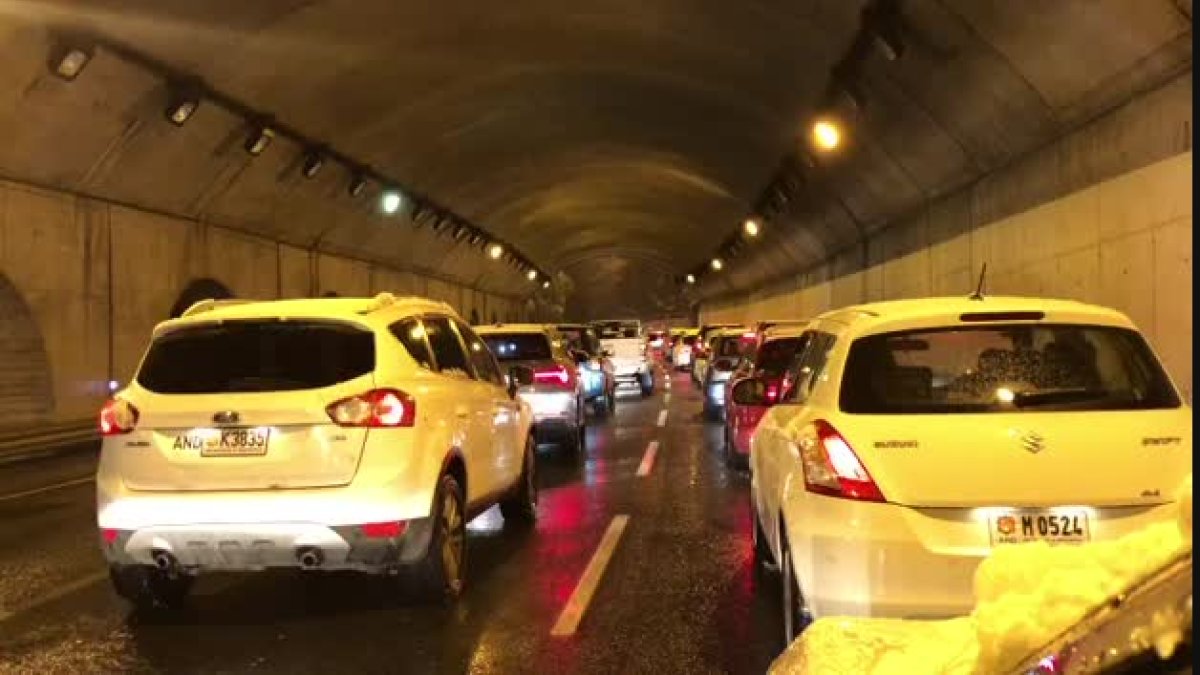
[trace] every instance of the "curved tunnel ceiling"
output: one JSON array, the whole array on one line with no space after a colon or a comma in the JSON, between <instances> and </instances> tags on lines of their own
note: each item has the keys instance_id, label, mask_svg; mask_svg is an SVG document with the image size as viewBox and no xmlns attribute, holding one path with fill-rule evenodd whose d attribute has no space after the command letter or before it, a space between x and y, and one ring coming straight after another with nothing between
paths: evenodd
<instances>
[{"instance_id":1,"label":"curved tunnel ceiling","mask_svg":"<svg viewBox=\"0 0 1200 675\"><path fill-rule=\"evenodd\" d=\"M542 268L571 277L568 311L575 318L685 312L688 300L670 280L706 260L749 210L826 86L830 70L854 37L863 3L840 0L616 0L581 4L542 0L487 5L410 0L0 0L0 11L93 31L181 69L424 192L517 246ZM810 266L927 198L1017 157L1120 98L1122 83L1151 80L1190 58L1190 4L1159 0L976 1L957 3L912 0L902 3L908 41L900 63L869 62L861 84L869 99L854 144L795 200L803 203L771 226L768 242L740 260L719 283L704 284L699 295L758 285L774 275Z\"/></svg>"}]
</instances>

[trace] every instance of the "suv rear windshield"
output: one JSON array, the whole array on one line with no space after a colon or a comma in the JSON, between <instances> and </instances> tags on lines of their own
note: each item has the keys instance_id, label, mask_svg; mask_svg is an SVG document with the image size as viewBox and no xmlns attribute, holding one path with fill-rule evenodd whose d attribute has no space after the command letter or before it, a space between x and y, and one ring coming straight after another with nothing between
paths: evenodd
<instances>
[{"instance_id":1,"label":"suv rear windshield","mask_svg":"<svg viewBox=\"0 0 1200 675\"><path fill-rule=\"evenodd\" d=\"M681 338L683 345L691 346L695 344L697 339L697 335L686 335Z\"/></svg>"},{"instance_id":2,"label":"suv rear windshield","mask_svg":"<svg viewBox=\"0 0 1200 675\"><path fill-rule=\"evenodd\" d=\"M634 338L638 338L641 330L640 324L636 322L602 322L595 325L599 337L603 339Z\"/></svg>"},{"instance_id":3,"label":"suv rear windshield","mask_svg":"<svg viewBox=\"0 0 1200 675\"><path fill-rule=\"evenodd\" d=\"M512 334L490 334L481 336L499 361L548 360L552 358L552 353L549 339L545 335L534 333L516 333Z\"/></svg>"},{"instance_id":4,"label":"suv rear windshield","mask_svg":"<svg viewBox=\"0 0 1200 675\"><path fill-rule=\"evenodd\" d=\"M1180 402L1159 363L1139 333L1122 328L1076 325L1033 325L1023 324L938 329L881 334L859 339L852 343L840 389L840 404L843 412L875 414L1036 411L1055 410L1129 410L1179 407Z\"/></svg>"},{"instance_id":5,"label":"suv rear windshield","mask_svg":"<svg viewBox=\"0 0 1200 675\"><path fill-rule=\"evenodd\" d=\"M348 324L316 321L237 321L183 328L162 336L153 342L137 376L138 384L151 391L166 394L194 394L279 391L321 388L358 377L372 371L375 364L374 333Z\"/></svg>"}]
</instances>

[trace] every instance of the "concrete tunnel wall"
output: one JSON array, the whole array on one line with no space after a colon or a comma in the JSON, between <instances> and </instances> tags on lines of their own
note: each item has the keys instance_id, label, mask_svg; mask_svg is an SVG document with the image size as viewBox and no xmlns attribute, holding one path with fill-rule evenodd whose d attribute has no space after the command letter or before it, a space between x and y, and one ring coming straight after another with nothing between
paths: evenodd
<instances>
[{"instance_id":1,"label":"concrete tunnel wall","mask_svg":"<svg viewBox=\"0 0 1200 675\"><path fill-rule=\"evenodd\" d=\"M343 296L370 295L381 291L420 295L446 301L468 320L474 315L481 321L523 319L529 310L516 300L350 258L323 253L313 256L305 249L194 220L173 217L18 183L0 181L0 425L92 417L105 397L109 379L125 382L132 376L154 324L168 318L186 288L197 279L210 279L228 288L234 296L266 299L317 296L332 292Z\"/></svg>"},{"instance_id":2,"label":"concrete tunnel wall","mask_svg":"<svg viewBox=\"0 0 1200 675\"><path fill-rule=\"evenodd\" d=\"M982 263L987 262L986 294L1067 298L1112 307L1127 314L1145 334L1190 403L1192 396L1192 158L1190 130L1190 72L1187 84L1188 103L1179 145L1187 150L998 219L980 216L1013 196L1013 184L1051 182L1050 171L1066 173L1106 155L1122 154L1121 138L1104 135L1120 124L1174 124L1177 110L1165 115L1163 106L1145 106L1130 119L1102 119L1074 137L1060 141L998 175L926 205L915 214L867 238L863 246L839 254L779 285L702 304L702 321L750 321L756 318L810 317L827 310L863 302L914 297L968 294L975 285Z\"/></svg>"}]
</instances>

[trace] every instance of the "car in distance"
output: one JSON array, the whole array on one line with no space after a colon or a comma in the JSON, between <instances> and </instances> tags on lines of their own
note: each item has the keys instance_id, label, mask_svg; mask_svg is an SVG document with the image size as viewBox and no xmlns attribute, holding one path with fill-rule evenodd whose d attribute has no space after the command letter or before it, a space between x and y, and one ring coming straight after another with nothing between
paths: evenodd
<instances>
[{"instance_id":1,"label":"car in distance","mask_svg":"<svg viewBox=\"0 0 1200 675\"><path fill-rule=\"evenodd\" d=\"M533 417L534 436L538 444L556 443L563 449L573 453L583 453L586 443L586 414L583 384L579 374L578 359L568 353L566 340L551 327L540 324L497 324L488 326L479 326L475 329L503 367L521 366L532 372L532 382L518 386L517 397L529 404Z\"/></svg>"},{"instance_id":2,"label":"car in distance","mask_svg":"<svg viewBox=\"0 0 1200 675\"><path fill-rule=\"evenodd\" d=\"M1128 318L1113 310L1070 301L978 296L974 299L940 298L873 303L825 313L810 326L808 344L800 357L799 378L781 402L766 412L753 436L750 456L753 545L758 560L781 570L785 638L790 642L807 617L835 615L933 618L963 614L972 606L972 579L978 563L994 546L1031 541L1065 544L1110 540L1147 524L1176 515L1169 491L1191 473L1192 416L1152 350Z\"/></svg>"},{"instance_id":3,"label":"car in distance","mask_svg":"<svg viewBox=\"0 0 1200 675\"><path fill-rule=\"evenodd\" d=\"M740 329L723 329L713 333L710 343L709 356L710 362L704 373L701 388L703 400L702 409L704 418L710 420L720 420L725 411L727 384L731 376L738 366L741 360L753 344L753 334Z\"/></svg>"},{"instance_id":4,"label":"car in distance","mask_svg":"<svg viewBox=\"0 0 1200 675\"><path fill-rule=\"evenodd\" d=\"M693 350L697 342L698 329L696 330L686 330L677 335L672 345L670 355L670 366L676 370L681 371L687 371L691 369L693 358Z\"/></svg>"},{"instance_id":5,"label":"car in distance","mask_svg":"<svg viewBox=\"0 0 1200 675\"><path fill-rule=\"evenodd\" d=\"M592 325L596 330L603 346L613 363L617 384L632 384L638 387L643 397L649 397L654 391L654 371L649 359L640 321L634 319L595 321Z\"/></svg>"},{"instance_id":6,"label":"car in distance","mask_svg":"<svg viewBox=\"0 0 1200 675\"><path fill-rule=\"evenodd\" d=\"M581 354L577 354L579 375L583 384L585 400L591 403L596 414L610 414L616 411L616 388L615 369L593 328L584 324L559 324L554 327L566 342L568 349Z\"/></svg>"},{"instance_id":7,"label":"car in distance","mask_svg":"<svg viewBox=\"0 0 1200 675\"><path fill-rule=\"evenodd\" d=\"M693 382L698 386L702 385L710 357L712 339L716 331L738 329L745 331L750 329L740 324L724 323L702 325L697 334L697 340L693 346L691 355L692 359L691 373Z\"/></svg>"},{"instance_id":8,"label":"car in distance","mask_svg":"<svg viewBox=\"0 0 1200 675\"><path fill-rule=\"evenodd\" d=\"M461 592L466 551L465 522L498 502L506 519L527 522L534 518L537 494L530 410L516 400L490 350L447 304L419 298L397 298L385 293L372 298L263 301L202 301L179 317L158 324L132 381L103 406L99 419L102 447L96 478L99 537L115 591L141 608L175 607L184 601L197 575L212 570L246 571L282 567L310 570L352 570L414 579L431 592L455 596Z\"/></svg>"}]
</instances>

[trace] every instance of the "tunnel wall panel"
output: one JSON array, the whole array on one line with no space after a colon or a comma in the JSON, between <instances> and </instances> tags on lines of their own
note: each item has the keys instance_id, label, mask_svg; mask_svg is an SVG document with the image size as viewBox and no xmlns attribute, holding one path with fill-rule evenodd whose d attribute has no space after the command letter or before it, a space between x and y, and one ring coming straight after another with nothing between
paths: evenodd
<instances>
[{"instance_id":1,"label":"tunnel wall panel","mask_svg":"<svg viewBox=\"0 0 1200 675\"><path fill-rule=\"evenodd\" d=\"M1113 307L1127 314L1147 336L1189 401L1192 393L1192 153L1188 151L1013 215L968 229L962 197L943 203L869 240L867 266L856 265L853 252L844 253L804 276L803 288L784 294L761 293L702 308L703 320L749 321L764 314L763 309L786 312L788 316L807 317L832 308L868 301L937 295L966 295L975 285L981 264L988 264L986 290L992 295L1025 295L1067 298Z\"/></svg>"},{"instance_id":2,"label":"tunnel wall panel","mask_svg":"<svg viewBox=\"0 0 1200 675\"><path fill-rule=\"evenodd\" d=\"M482 316L493 309L501 316L517 307L513 300L444 281L427 281L416 274L334 254L320 253L318 266L307 250L238 231L20 183L0 181L0 291L0 356L0 412L5 424L92 417L106 395L109 379L124 383L133 375L154 325L165 319L188 285L199 279L211 279L229 288L236 296L267 299L312 296L314 275L319 274L318 292L335 291L344 296L369 295L384 290L403 295L427 295L430 290L468 318L474 306ZM22 368L9 367L16 360Z\"/></svg>"}]
</instances>

